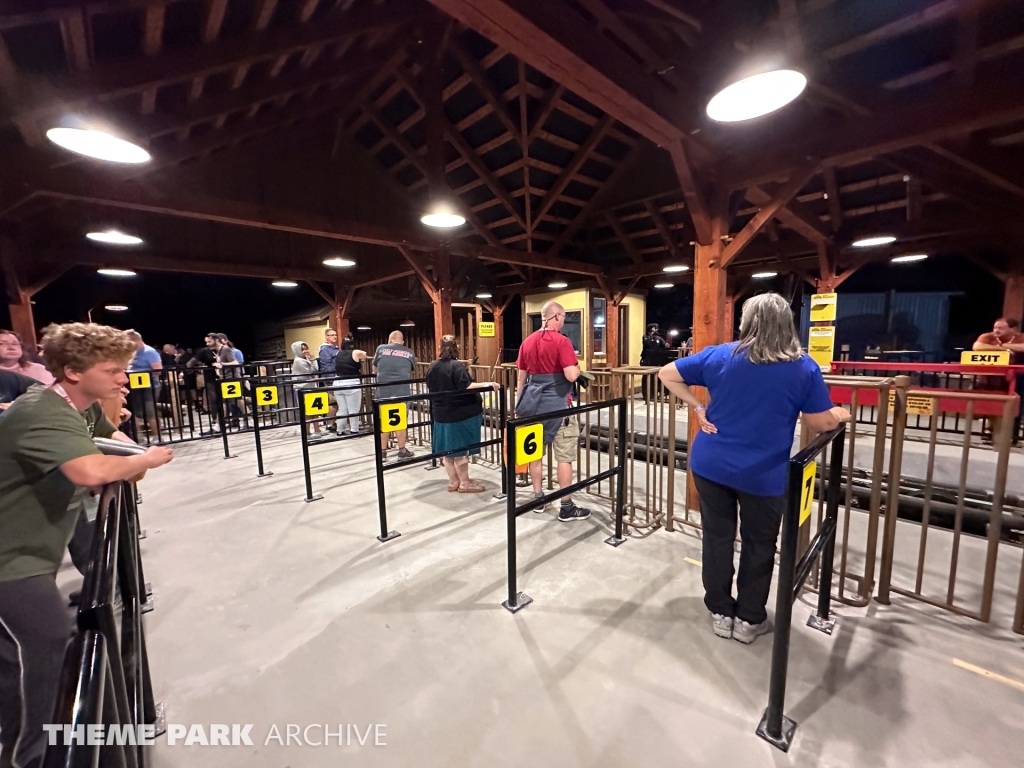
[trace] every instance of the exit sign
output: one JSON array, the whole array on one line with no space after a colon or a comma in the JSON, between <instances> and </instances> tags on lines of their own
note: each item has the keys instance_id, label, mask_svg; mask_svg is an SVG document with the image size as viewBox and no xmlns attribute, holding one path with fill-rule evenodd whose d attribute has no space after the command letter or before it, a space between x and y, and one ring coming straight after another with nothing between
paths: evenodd
<instances>
[{"instance_id":1,"label":"exit sign","mask_svg":"<svg viewBox=\"0 0 1024 768\"><path fill-rule=\"evenodd\" d=\"M1010 364L1010 354L1009 350L1001 350L999 351L963 351L961 358L961 365L992 366L1005 366Z\"/></svg>"}]
</instances>

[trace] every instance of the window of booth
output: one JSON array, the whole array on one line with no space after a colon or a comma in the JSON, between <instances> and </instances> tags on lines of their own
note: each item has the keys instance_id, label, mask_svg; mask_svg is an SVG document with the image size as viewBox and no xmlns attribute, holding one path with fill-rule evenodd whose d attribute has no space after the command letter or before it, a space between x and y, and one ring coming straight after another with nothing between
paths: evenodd
<instances>
[{"instance_id":1,"label":"window of booth","mask_svg":"<svg viewBox=\"0 0 1024 768\"><path fill-rule=\"evenodd\" d=\"M595 357L601 356L602 357L606 356L606 309L607 303L606 298L599 296L593 296L591 300L592 336L592 355Z\"/></svg>"},{"instance_id":2,"label":"window of booth","mask_svg":"<svg viewBox=\"0 0 1024 768\"><path fill-rule=\"evenodd\" d=\"M560 332L570 340L577 355L581 354L582 347L581 343L582 315L582 311L567 311L564 324ZM531 333L541 329L541 317L540 313L531 313L527 315L528 319L528 326Z\"/></svg>"}]
</instances>

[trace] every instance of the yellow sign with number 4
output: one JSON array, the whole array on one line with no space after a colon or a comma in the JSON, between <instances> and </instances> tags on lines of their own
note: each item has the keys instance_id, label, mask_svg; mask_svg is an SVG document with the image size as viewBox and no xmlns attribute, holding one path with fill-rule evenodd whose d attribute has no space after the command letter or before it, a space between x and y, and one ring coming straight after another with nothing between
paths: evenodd
<instances>
[{"instance_id":1,"label":"yellow sign with number 4","mask_svg":"<svg viewBox=\"0 0 1024 768\"><path fill-rule=\"evenodd\" d=\"M263 386L256 388L256 398L258 406L269 406L278 404L278 388L275 386Z\"/></svg>"},{"instance_id":2,"label":"yellow sign with number 4","mask_svg":"<svg viewBox=\"0 0 1024 768\"><path fill-rule=\"evenodd\" d=\"M801 499L799 521L801 527L810 517L812 510L812 506L817 466L816 462L812 461L804 467L801 488Z\"/></svg>"},{"instance_id":3,"label":"yellow sign with number 4","mask_svg":"<svg viewBox=\"0 0 1024 768\"><path fill-rule=\"evenodd\" d=\"M380 406L380 415L381 431L386 433L404 430L407 428L407 407L405 403L395 403Z\"/></svg>"},{"instance_id":4,"label":"yellow sign with number 4","mask_svg":"<svg viewBox=\"0 0 1024 768\"><path fill-rule=\"evenodd\" d=\"M142 372L138 373L129 373L130 387L132 389L147 389L151 387L151 383L150 374L146 372Z\"/></svg>"},{"instance_id":5,"label":"yellow sign with number 4","mask_svg":"<svg viewBox=\"0 0 1024 768\"><path fill-rule=\"evenodd\" d=\"M543 424L539 423L525 427L516 430L516 455L515 460L517 464L528 464L543 458Z\"/></svg>"},{"instance_id":6,"label":"yellow sign with number 4","mask_svg":"<svg viewBox=\"0 0 1024 768\"><path fill-rule=\"evenodd\" d=\"M328 413L329 409L328 397L326 393L322 392L314 392L310 393L304 393L303 404L304 402L304 413L308 416L320 416Z\"/></svg>"}]
</instances>

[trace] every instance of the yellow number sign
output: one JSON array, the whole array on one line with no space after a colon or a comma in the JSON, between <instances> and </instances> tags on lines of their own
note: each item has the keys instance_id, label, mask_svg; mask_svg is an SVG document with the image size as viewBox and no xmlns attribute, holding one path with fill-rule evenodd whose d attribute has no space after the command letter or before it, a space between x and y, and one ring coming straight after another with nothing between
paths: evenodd
<instances>
[{"instance_id":1,"label":"yellow number sign","mask_svg":"<svg viewBox=\"0 0 1024 768\"><path fill-rule=\"evenodd\" d=\"M304 411L306 416L320 416L328 413L329 409L328 397L326 393L322 392L311 392L307 393L303 393Z\"/></svg>"},{"instance_id":2,"label":"yellow number sign","mask_svg":"<svg viewBox=\"0 0 1024 768\"><path fill-rule=\"evenodd\" d=\"M138 373L129 373L130 387L132 389L147 389L151 387L151 383L150 374L146 372L142 372Z\"/></svg>"},{"instance_id":3,"label":"yellow number sign","mask_svg":"<svg viewBox=\"0 0 1024 768\"><path fill-rule=\"evenodd\" d=\"M386 433L404 430L407 428L407 407L405 403L394 403L380 406L380 413L381 431Z\"/></svg>"},{"instance_id":4,"label":"yellow number sign","mask_svg":"<svg viewBox=\"0 0 1024 768\"><path fill-rule=\"evenodd\" d=\"M495 322L485 322L481 321L478 325L478 335L481 337L495 337Z\"/></svg>"},{"instance_id":5,"label":"yellow number sign","mask_svg":"<svg viewBox=\"0 0 1024 768\"><path fill-rule=\"evenodd\" d=\"M810 322L830 322L836 320L837 293L828 293L826 294L815 294L811 296L810 311Z\"/></svg>"},{"instance_id":6,"label":"yellow number sign","mask_svg":"<svg viewBox=\"0 0 1024 768\"><path fill-rule=\"evenodd\" d=\"M822 371L826 372L830 370L834 354L835 328L831 326L822 326L809 328L808 354L819 366Z\"/></svg>"},{"instance_id":7,"label":"yellow number sign","mask_svg":"<svg viewBox=\"0 0 1024 768\"><path fill-rule=\"evenodd\" d=\"M961 358L961 365L1005 366L1010 364L1010 350L999 350L997 351L963 351Z\"/></svg>"},{"instance_id":8,"label":"yellow number sign","mask_svg":"<svg viewBox=\"0 0 1024 768\"><path fill-rule=\"evenodd\" d=\"M516 430L516 456L515 460L517 464L527 464L540 459L543 455L543 423L533 425Z\"/></svg>"},{"instance_id":9,"label":"yellow number sign","mask_svg":"<svg viewBox=\"0 0 1024 768\"><path fill-rule=\"evenodd\" d=\"M242 386L240 381L221 382L222 396L225 399L234 399L242 397Z\"/></svg>"},{"instance_id":10,"label":"yellow number sign","mask_svg":"<svg viewBox=\"0 0 1024 768\"><path fill-rule=\"evenodd\" d=\"M278 404L278 388L275 386L262 386L256 388L256 396L257 404L261 406L269 406Z\"/></svg>"},{"instance_id":11,"label":"yellow number sign","mask_svg":"<svg viewBox=\"0 0 1024 768\"><path fill-rule=\"evenodd\" d=\"M801 486L801 500L799 522L800 527L810 518L814 493L814 488L817 466L816 462L813 461L804 467L803 474L803 480Z\"/></svg>"}]
</instances>

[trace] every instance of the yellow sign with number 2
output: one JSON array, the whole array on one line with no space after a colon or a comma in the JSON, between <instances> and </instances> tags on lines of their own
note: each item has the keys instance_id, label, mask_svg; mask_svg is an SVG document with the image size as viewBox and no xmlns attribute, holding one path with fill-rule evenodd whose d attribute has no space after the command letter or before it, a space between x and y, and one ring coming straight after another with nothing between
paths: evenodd
<instances>
[{"instance_id":1,"label":"yellow sign with number 2","mask_svg":"<svg viewBox=\"0 0 1024 768\"><path fill-rule=\"evenodd\" d=\"M801 527L810 517L812 510L812 506L817 466L816 462L812 461L804 467L801 488L801 499L799 521Z\"/></svg>"}]
</instances>

